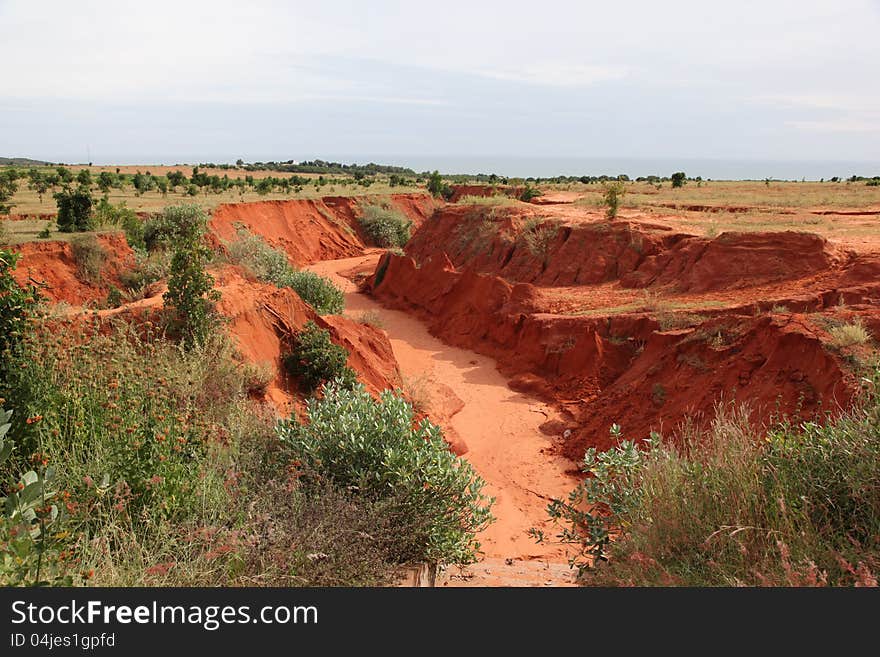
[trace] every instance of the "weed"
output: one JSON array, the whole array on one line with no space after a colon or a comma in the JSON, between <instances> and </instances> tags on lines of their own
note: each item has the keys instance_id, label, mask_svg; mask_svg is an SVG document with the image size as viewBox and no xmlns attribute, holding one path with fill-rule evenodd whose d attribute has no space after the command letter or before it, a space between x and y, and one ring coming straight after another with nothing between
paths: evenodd
<instances>
[{"instance_id":1,"label":"weed","mask_svg":"<svg viewBox=\"0 0 880 657\"><path fill-rule=\"evenodd\" d=\"M832 326L829 330L831 337L829 344L833 347L838 349L858 345L866 344L870 339L870 335L860 320L856 320L849 323Z\"/></svg>"},{"instance_id":2,"label":"weed","mask_svg":"<svg viewBox=\"0 0 880 657\"><path fill-rule=\"evenodd\" d=\"M361 313L357 320L359 323L375 327L379 329L384 329L385 323L383 318L380 312L373 310L365 311Z\"/></svg>"},{"instance_id":3,"label":"weed","mask_svg":"<svg viewBox=\"0 0 880 657\"><path fill-rule=\"evenodd\" d=\"M86 234L77 236L70 241L73 259L76 264L77 276L82 282L93 285L99 284L102 279L102 271L107 260L108 254L98 241L94 234Z\"/></svg>"}]
</instances>

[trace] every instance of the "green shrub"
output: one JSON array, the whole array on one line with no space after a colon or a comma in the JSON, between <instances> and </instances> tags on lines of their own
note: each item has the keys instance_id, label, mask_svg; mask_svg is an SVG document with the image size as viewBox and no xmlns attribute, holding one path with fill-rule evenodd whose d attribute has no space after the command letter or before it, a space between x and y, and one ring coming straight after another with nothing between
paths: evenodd
<instances>
[{"instance_id":1,"label":"green shrub","mask_svg":"<svg viewBox=\"0 0 880 657\"><path fill-rule=\"evenodd\" d=\"M436 170L428 176L427 187L428 191L436 198L442 198L449 201L455 192L448 184L444 182L440 173Z\"/></svg>"},{"instance_id":2,"label":"green shrub","mask_svg":"<svg viewBox=\"0 0 880 657\"><path fill-rule=\"evenodd\" d=\"M191 348L204 341L214 326L213 303L218 300L219 294L213 288L213 277L204 270L212 253L203 240L206 228L207 217L201 208L195 205L184 205L166 208L163 214L163 221L171 228L173 251L168 282L168 289L163 296L166 309L169 313L170 327L180 338L186 348Z\"/></svg>"},{"instance_id":3,"label":"green shrub","mask_svg":"<svg viewBox=\"0 0 880 657\"><path fill-rule=\"evenodd\" d=\"M320 314L341 314L344 309L344 293L329 279L309 271L297 271L290 266L286 254L265 242L262 237L253 234L243 228L238 228L238 239L226 245L231 260L245 267L259 280L281 287L290 287Z\"/></svg>"},{"instance_id":4,"label":"green shrub","mask_svg":"<svg viewBox=\"0 0 880 657\"><path fill-rule=\"evenodd\" d=\"M37 316L40 296L35 286L21 287L12 275L20 256L13 252L0 249L0 397L7 399L19 399L13 384L14 375L20 371L21 361L28 361L24 346L28 333L29 323ZM14 422L16 431L21 431L21 422Z\"/></svg>"},{"instance_id":5,"label":"green shrub","mask_svg":"<svg viewBox=\"0 0 880 657\"><path fill-rule=\"evenodd\" d=\"M409 241L410 237L412 222L399 211L378 205L366 205L362 207L362 212L359 221L365 233L373 243L380 247L402 247Z\"/></svg>"},{"instance_id":6,"label":"green shrub","mask_svg":"<svg viewBox=\"0 0 880 657\"><path fill-rule=\"evenodd\" d=\"M46 225L36 236L40 239L47 239L51 237L51 233L50 226Z\"/></svg>"},{"instance_id":7,"label":"green shrub","mask_svg":"<svg viewBox=\"0 0 880 657\"><path fill-rule=\"evenodd\" d=\"M81 187L75 188L65 187L54 195L57 206L57 223L59 232L79 232L91 230L93 226L92 211L93 201L91 193L88 188Z\"/></svg>"},{"instance_id":8,"label":"green shrub","mask_svg":"<svg viewBox=\"0 0 880 657\"><path fill-rule=\"evenodd\" d=\"M292 271L282 283L282 287L290 287L319 314L341 314L344 309L344 293L329 279L310 271Z\"/></svg>"},{"instance_id":9,"label":"green shrub","mask_svg":"<svg viewBox=\"0 0 880 657\"><path fill-rule=\"evenodd\" d=\"M325 382L339 380L350 386L356 381L356 374L347 365L348 353L345 348L333 343L328 330L319 328L314 322L309 321L296 337L292 351L283 357L283 362L286 372L297 378L301 387L308 392L312 392Z\"/></svg>"},{"instance_id":10,"label":"green shrub","mask_svg":"<svg viewBox=\"0 0 880 657\"><path fill-rule=\"evenodd\" d=\"M284 252L269 245L261 236L251 233L247 228L238 227L236 240L226 244L227 251L231 260L247 269L258 279L264 282L268 282L280 287L283 286L292 269L287 257Z\"/></svg>"},{"instance_id":11,"label":"green shrub","mask_svg":"<svg viewBox=\"0 0 880 657\"><path fill-rule=\"evenodd\" d=\"M588 582L598 584L723 586L736 585L838 585L875 583L880 559L880 444L876 437L880 419L880 401L875 394L866 404L825 425L809 422L797 427L783 424L762 441L743 410L720 406L709 430L686 425L678 437L677 445L653 439L641 451L628 441L602 455L589 451L583 467L591 476L565 501L551 503L550 514L562 525L561 541L580 546L582 555L574 559Z\"/></svg>"},{"instance_id":12,"label":"green shrub","mask_svg":"<svg viewBox=\"0 0 880 657\"><path fill-rule=\"evenodd\" d=\"M403 398L386 390L376 402L360 384L352 390L338 385L325 386L323 398L308 401L308 422L302 425L294 420L280 423L277 430L279 437L294 459L300 461L304 478L331 482L337 489L356 491L358 496L370 500L391 502L396 512L399 536L407 544L398 557L403 562L469 563L475 560L479 547L476 534L491 521L490 509L492 500L482 494L484 483L469 464L450 451L439 428L425 418L415 427L413 409Z\"/></svg>"},{"instance_id":13,"label":"green shrub","mask_svg":"<svg viewBox=\"0 0 880 657\"><path fill-rule=\"evenodd\" d=\"M616 218L618 213L619 208L626 191L625 186L623 182L614 182L603 185L603 192L602 203L606 208L606 218L612 220Z\"/></svg>"},{"instance_id":14,"label":"green shrub","mask_svg":"<svg viewBox=\"0 0 880 657\"><path fill-rule=\"evenodd\" d=\"M523 192L519 196L519 200L525 202L529 202L535 198L539 197L543 194L538 188L527 184Z\"/></svg>"},{"instance_id":15,"label":"green shrub","mask_svg":"<svg viewBox=\"0 0 880 657\"><path fill-rule=\"evenodd\" d=\"M84 283L96 285L102 281L102 271L107 260L108 255L94 234L86 234L75 237L70 241L73 258L77 268L77 277Z\"/></svg>"}]
</instances>

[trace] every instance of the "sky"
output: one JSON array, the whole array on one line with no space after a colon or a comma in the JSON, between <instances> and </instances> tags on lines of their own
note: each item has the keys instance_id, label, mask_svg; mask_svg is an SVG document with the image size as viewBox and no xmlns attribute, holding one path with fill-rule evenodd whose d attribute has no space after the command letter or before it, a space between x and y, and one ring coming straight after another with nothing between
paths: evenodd
<instances>
[{"instance_id":1,"label":"sky","mask_svg":"<svg viewBox=\"0 0 880 657\"><path fill-rule=\"evenodd\" d=\"M880 161L880 0L691 2L670 0L642 2L396 1L347 2L197 1L65 1L0 0L0 154L67 162L136 163L326 159L342 155L350 159L420 157L653 158Z\"/></svg>"}]
</instances>

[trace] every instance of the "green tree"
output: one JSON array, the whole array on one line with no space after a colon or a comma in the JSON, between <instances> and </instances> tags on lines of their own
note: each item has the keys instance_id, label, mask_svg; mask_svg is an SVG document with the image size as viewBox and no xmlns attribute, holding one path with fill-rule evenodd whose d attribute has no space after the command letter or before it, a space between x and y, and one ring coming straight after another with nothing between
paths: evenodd
<instances>
[{"instance_id":1,"label":"green tree","mask_svg":"<svg viewBox=\"0 0 880 657\"><path fill-rule=\"evenodd\" d=\"M214 278L204 270L212 252L205 243L204 236L207 224L207 216L198 205L182 205L166 208L163 214L165 222L172 227L172 242L174 247L167 290L163 297L169 316L171 328L178 334L185 348L189 349L204 342L213 327L213 303L219 299L219 294L213 288Z\"/></svg>"},{"instance_id":2,"label":"green tree","mask_svg":"<svg viewBox=\"0 0 880 657\"><path fill-rule=\"evenodd\" d=\"M0 214L9 214L14 204L8 203L18 190L17 181L18 175L15 169L8 168L0 172Z\"/></svg>"},{"instance_id":3,"label":"green tree","mask_svg":"<svg viewBox=\"0 0 880 657\"><path fill-rule=\"evenodd\" d=\"M679 188L683 187L686 182L687 178L685 172L676 172L671 175L671 184L673 188Z\"/></svg>"},{"instance_id":4,"label":"green tree","mask_svg":"<svg viewBox=\"0 0 880 657\"><path fill-rule=\"evenodd\" d=\"M620 181L603 184L603 192L602 203L606 208L606 218L612 220L616 218L618 213L619 208L626 191L624 183Z\"/></svg>"},{"instance_id":5,"label":"green tree","mask_svg":"<svg viewBox=\"0 0 880 657\"><path fill-rule=\"evenodd\" d=\"M82 169L77 173L76 179L79 185L86 187L91 187L93 182L91 174L88 169Z\"/></svg>"},{"instance_id":6,"label":"green tree","mask_svg":"<svg viewBox=\"0 0 880 657\"><path fill-rule=\"evenodd\" d=\"M57 223L59 232L69 232L86 231L92 229L92 216L93 198L89 189L83 186L75 188L64 186L61 191L54 195L58 209L57 216Z\"/></svg>"},{"instance_id":7,"label":"green tree","mask_svg":"<svg viewBox=\"0 0 880 657\"><path fill-rule=\"evenodd\" d=\"M109 192L115 182L116 178L111 172L105 171L101 171L98 177L98 185L100 190L105 194Z\"/></svg>"}]
</instances>

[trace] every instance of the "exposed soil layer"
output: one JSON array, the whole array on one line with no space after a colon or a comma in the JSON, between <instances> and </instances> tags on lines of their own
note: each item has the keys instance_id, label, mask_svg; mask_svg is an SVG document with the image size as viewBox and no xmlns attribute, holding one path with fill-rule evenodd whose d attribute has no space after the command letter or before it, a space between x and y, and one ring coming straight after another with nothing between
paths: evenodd
<instances>
[{"instance_id":1,"label":"exposed soil layer","mask_svg":"<svg viewBox=\"0 0 880 657\"><path fill-rule=\"evenodd\" d=\"M687 418L710 419L720 399L749 403L759 427L783 417L803 419L838 413L850 404L859 387L852 364L870 353L870 346L833 347L829 329L858 319L879 339L880 257L871 253L858 254L832 245L821 237L805 233L724 233L713 239L683 234L644 222L567 222L543 218L526 205L510 207L458 207L442 209L413 237L405 256L384 255L367 287L385 304L419 315L443 341L493 356L515 389L539 394L569 412L569 421L547 429L567 435L562 453L578 460L587 446L608 447L610 424L619 423L628 437L641 438L653 430L673 431ZM540 234L546 227L548 238L537 247L524 233Z\"/></svg>"},{"instance_id":2,"label":"exposed soil layer","mask_svg":"<svg viewBox=\"0 0 880 657\"><path fill-rule=\"evenodd\" d=\"M446 253L455 266L498 275L512 282L525 282L543 286L579 286L618 280L623 287L669 286L681 292L702 292L712 290L727 290L798 278L824 271L845 255L815 234L790 232L752 233L723 233L713 239L673 232L664 226L624 221L581 223L543 217L537 210L524 206L491 208L467 206L447 208L437 212L416 234L405 251L419 262L437 253Z\"/></svg>"},{"instance_id":3,"label":"exposed soil layer","mask_svg":"<svg viewBox=\"0 0 880 657\"><path fill-rule=\"evenodd\" d=\"M284 250L295 265L300 266L317 261L349 257L361 254L369 243L358 222L361 203L377 203L383 200L412 220L415 230L433 211L436 203L430 196L423 194L397 194L381 199L366 197L326 197L314 200L291 200L219 205L214 211L210 224L211 234L218 245L235 239L238 226L246 227L250 232L261 236L269 243Z\"/></svg>"},{"instance_id":4,"label":"exposed soil layer","mask_svg":"<svg viewBox=\"0 0 880 657\"><path fill-rule=\"evenodd\" d=\"M99 234L97 238L107 257L101 271L100 283L89 283L78 274L78 267L71 244L65 241L45 241L24 243L13 248L21 257L13 274L19 284L25 285L33 284L38 286L43 297L52 302L63 302L76 306L106 298L110 285L119 286L119 273L132 264L133 252L127 243L123 232Z\"/></svg>"}]
</instances>

